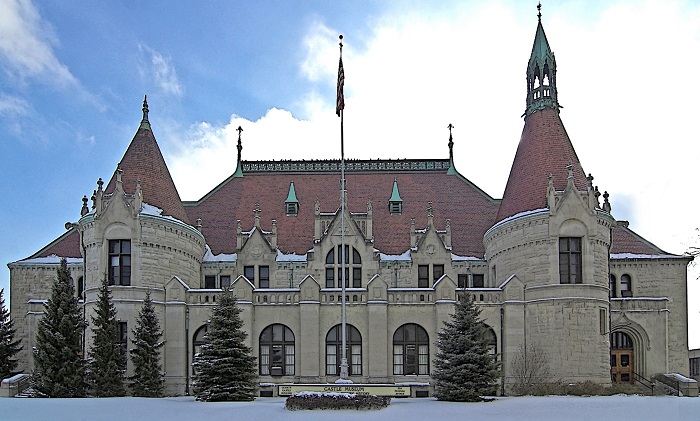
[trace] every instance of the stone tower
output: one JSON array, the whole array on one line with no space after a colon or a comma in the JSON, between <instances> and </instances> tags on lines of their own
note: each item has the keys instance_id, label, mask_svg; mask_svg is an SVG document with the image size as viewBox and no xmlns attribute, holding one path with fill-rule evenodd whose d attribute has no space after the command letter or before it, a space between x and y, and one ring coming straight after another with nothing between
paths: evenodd
<instances>
[{"instance_id":1,"label":"stone tower","mask_svg":"<svg viewBox=\"0 0 700 421\"><path fill-rule=\"evenodd\" d=\"M538 347L547 354L552 377L568 382L593 381L597 383L609 383L610 377L608 328L609 310L608 288L609 256L614 220L607 209L599 207L597 190L592 186L592 177L586 177L559 115L556 81L556 62L543 28L540 14L531 55L527 68L527 95L524 127L497 217L497 223L484 234L484 243L491 277L499 284L514 277L524 284L523 304L506 306L506 313L522 312L522 326L511 326L506 349L513 356L521 346L527 353ZM517 320L514 314L506 314L506 319ZM507 378L510 367L505 367Z\"/></svg>"}]
</instances>

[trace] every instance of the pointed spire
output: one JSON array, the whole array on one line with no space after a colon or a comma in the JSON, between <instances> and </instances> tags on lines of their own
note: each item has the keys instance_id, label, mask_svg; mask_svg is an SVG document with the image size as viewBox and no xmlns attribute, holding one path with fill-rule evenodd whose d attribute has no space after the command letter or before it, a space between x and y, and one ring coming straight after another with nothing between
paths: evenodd
<instances>
[{"instance_id":1,"label":"pointed spire","mask_svg":"<svg viewBox=\"0 0 700 421\"><path fill-rule=\"evenodd\" d=\"M285 207L287 216L295 216L298 214L299 202L296 196L293 179L290 184L288 195L285 201Z\"/></svg>"},{"instance_id":2,"label":"pointed spire","mask_svg":"<svg viewBox=\"0 0 700 421\"><path fill-rule=\"evenodd\" d=\"M237 150L238 150L237 163L236 169L232 177L237 178L243 177L242 167L241 163L242 153L242 148L241 134L243 130L241 126L239 126L236 130L238 131L238 135Z\"/></svg>"},{"instance_id":3,"label":"pointed spire","mask_svg":"<svg viewBox=\"0 0 700 421\"><path fill-rule=\"evenodd\" d=\"M449 153L450 166L447 172L448 175L458 174L457 173L454 163L453 152L454 141L453 143L452 129L455 127L450 123L447 127L449 131L449 139L448 143Z\"/></svg>"},{"instance_id":4,"label":"pointed spire","mask_svg":"<svg viewBox=\"0 0 700 421\"><path fill-rule=\"evenodd\" d=\"M560 108L557 98L556 77L556 60L547 40L541 21L541 4L538 4L538 24L532 50L527 69L527 86L526 111L524 115L528 116L537 111L546 108L551 108L557 110Z\"/></svg>"},{"instance_id":5,"label":"pointed spire","mask_svg":"<svg viewBox=\"0 0 700 421\"><path fill-rule=\"evenodd\" d=\"M142 109L143 114L141 123L139 128L142 129L151 130L150 122L149 121L148 116L149 110L147 101L147 97L148 96L144 95L144 99Z\"/></svg>"},{"instance_id":6,"label":"pointed spire","mask_svg":"<svg viewBox=\"0 0 700 421\"><path fill-rule=\"evenodd\" d=\"M400 215L402 212L402 200L400 196L396 176L394 179L391 196L389 199L389 206L390 214L395 215Z\"/></svg>"}]
</instances>

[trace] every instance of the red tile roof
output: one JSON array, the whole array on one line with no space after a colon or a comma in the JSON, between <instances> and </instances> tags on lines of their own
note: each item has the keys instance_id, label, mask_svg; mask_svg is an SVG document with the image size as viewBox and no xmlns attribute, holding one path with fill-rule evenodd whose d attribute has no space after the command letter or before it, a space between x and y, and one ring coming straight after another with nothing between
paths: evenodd
<instances>
[{"instance_id":1,"label":"red tile roof","mask_svg":"<svg viewBox=\"0 0 700 421\"><path fill-rule=\"evenodd\" d=\"M189 219L160 150L152 130L145 128L139 128L118 166L123 170L122 178L124 190L129 193L135 192L137 180L141 180L141 185L144 202L162 209L164 215L169 215L189 224ZM116 171L105 189L105 193L112 193L116 185Z\"/></svg>"},{"instance_id":2,"label":"red tile roof","mask_svg":"<svg viewBox=\"0 0 700 421\"><path fill-rule=\"evenodd\" d=\"M52 242L31 256L24 260L43 257L48 257L54 255L61 257L72 257L79 258L81 257L80 246L80 235L76 229L68 230Z\"/></svg>"},{"instance_id":3,"label":"red tile roof","mask_svg":"<svg viewBox=\"0 0 700 421\"><path fill-rule=\"evenodd\" d=\"M574 164L573 172L575 184L578 190L585 191L587 187L586 177L575 151L557 111L546 107L526 117L524 127L498 213L497 221L501 220L521 212L547 207L546 193L548 184L548 176L552 173L555 190L560 191L565 189L567 183L568 173L566 168L569 163Z\"/></svg>"},{"instance_id":4,"label":"red tile roof","mask_svg":"<svg viewBox=\"0 0 700 421\"><path fill-rule=\"evenodd\" d=\"M655 245L646 240L624 225L618 224L613 230L613 242L611 252L611 254L620 254L625 253L649 255L663 255L667 253Z\"/></svg>"},{"instance_id":5,"label":"red tile roof","mask_svg":"<svg viewBox=\"0 0 700 421\"><path fill-rule=\"evenodd\" d=\"M427 227L427 202L433 202L434 223L438 229L444 229L447 218L451 220L453 252L460 255L484 256L483 234L494 223L498 203L459 175L447 175L447 169L438 171L359 171L346 173L349 212L367 212L367 201L372 200L374 247L386 254L399 254L409 249L411 218L415 218L418 229ZM192 221L201 218L203 233L214 254L235 252L236 240L236 218L241 220L243 231L253 227L253 210L256 203L260 204L262 229L270 230L272 219L277 219L278 247L284 253L304 254L313 247L314 223L314 204L319 199L321 212L335 212L340 204L340 175L335 172L273 172L245 173L243 178L230 178L198 202L188 204L186 208ZM404 203L402 215L390 215L387 203L391 195L395 177ZM298 216L286 216L284 205L292 179L300 206Z\"/></svg>"}]
</instances>

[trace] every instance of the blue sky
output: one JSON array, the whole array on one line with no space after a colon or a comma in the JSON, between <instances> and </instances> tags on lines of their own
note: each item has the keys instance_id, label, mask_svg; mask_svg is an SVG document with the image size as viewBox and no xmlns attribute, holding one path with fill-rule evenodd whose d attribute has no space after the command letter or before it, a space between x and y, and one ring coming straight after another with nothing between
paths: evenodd
<instances>
[{"instance_id":1,"label":"blue sky","mask_svg":"<svg viewBox=\"0 0 700 421\"><path fill-rule=\"evenodd\" d=\"M111 2L10 0L0 2L0 191L5 199L0 211L5 226L0 232L0 262L6 263L26 258L64 232L64 222L78 220L82 195L90 195L98 178L109 179L137 128L144 94L148 94L151 124L183 200L197 200L235 170L237 126L243 126L243 159L314 159L339 157L338 122L334 109L339 33L345 36L346 107L345 114L346 158L447 158L447 123L453 123L457 170L494 197L501 197L522 129L525 100L525 71L537 23L536 2L510 1L381 1L328 2L324 1L186 2L120 0ZM585 170L595 176L594 184L610 192L614 216L668 252L680 254L698 241L696 169L699 161L700 33L700 3L677 1L551 1L543 3L543 24L558 64L557 80L563 120ZM691 331L700 325L700 289L693 277L690 283ZM0 288L8 288L9 270L0 271ZM700 346L700 338L691 335L691 346Z\"/></svg>"}]
</instances>

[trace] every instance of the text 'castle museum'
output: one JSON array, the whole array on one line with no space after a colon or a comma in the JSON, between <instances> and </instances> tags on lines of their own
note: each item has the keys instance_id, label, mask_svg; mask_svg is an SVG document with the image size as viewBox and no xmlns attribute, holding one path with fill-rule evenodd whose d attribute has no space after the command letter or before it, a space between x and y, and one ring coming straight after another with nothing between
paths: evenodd
<instances>
[{"instance_id":1,"label":"text 'castle museum'","mask_svg":"<svg viewBox=\"0 0 700 421\"><path fill-rule=\"evenodd\" d=\"M502 363L499 389L506 392L515 381L511 363L518 354L538 349L546 355L552 381L634 382L635 374L646 377L672 372L688 375L687 266L691 257L668 254L630 230L627 222L614 220L607 193L601 195L583 169L559 115L555 57L539 21L527 70L526 108L522 133L502 199L491 198L455 169L450 138L448 159L387 160L353 160L346 162L345 248L341 247L340 161L244 161L241 156L240 131L236 172L196 202L181 201L153 133L145 100L142 122L111 179L105 185L100 179L90 204L84 197L82 210L63 235L27 259L10 263L11 315L23 346L19 369L31 373L36 330L61 257L66 257L81 301L91 316L101 281L108 277L124 343L128 341L147 291L151 292L166 342L162 352L167 394L189 394L193 361L222 288L230 287L237 296L249 344L258 360L260 384L335 382L341 371L341 258L346 258L347 346L349 378L356 383L430 383L438 332L450 318L457 295L468 294L481 308L493 355Z\"/></svg>"}]
</instances>

